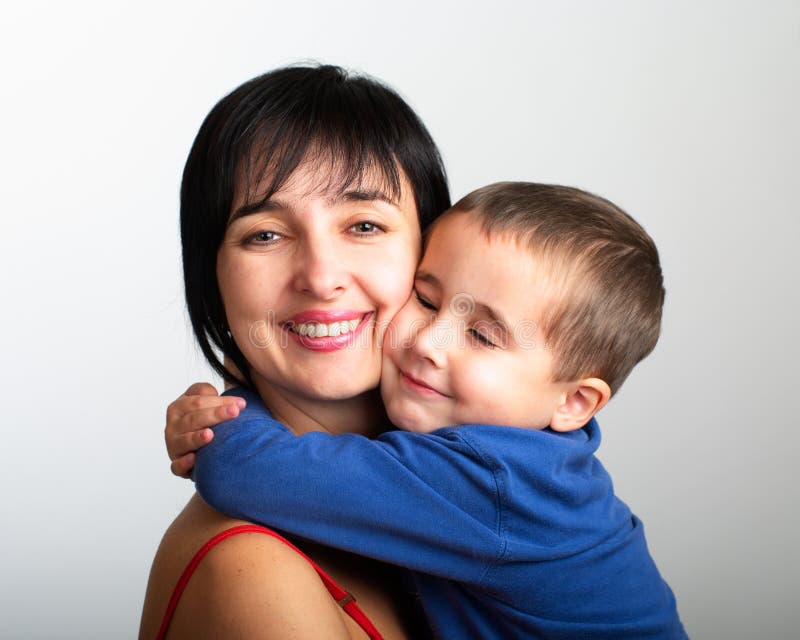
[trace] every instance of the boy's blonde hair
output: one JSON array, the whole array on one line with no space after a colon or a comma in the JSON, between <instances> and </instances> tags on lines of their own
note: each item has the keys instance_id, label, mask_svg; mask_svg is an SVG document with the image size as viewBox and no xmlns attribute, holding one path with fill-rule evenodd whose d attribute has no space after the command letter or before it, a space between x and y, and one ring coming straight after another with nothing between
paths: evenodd
<instances>
[{"instance_id":1,"label":"boy's blonde hair","mask_svg":"<svg viewBox=\"0 0 800 640\"><path fill-rule=\"evenodd\" d=\"M595 376L605 381L615 393L636 364L652 351L658 339L665 293L657 249L652 239L636 221L614 204L600 197L572 187L520 182L500 182L473 191L454 205L450 211L470 212L478 217L487 235L508 234L527 246L543 265L554 296L541 320L541 328L554 357L553 380L560 383Z\"/></svg>"}]
</instances>

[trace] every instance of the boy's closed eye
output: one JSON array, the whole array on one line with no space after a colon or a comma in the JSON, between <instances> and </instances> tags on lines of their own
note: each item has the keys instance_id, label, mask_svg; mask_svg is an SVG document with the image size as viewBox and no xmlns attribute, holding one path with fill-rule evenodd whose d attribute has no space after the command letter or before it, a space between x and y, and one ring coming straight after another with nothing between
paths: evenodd
<instances>
[{"instance_id":1,"label":"boy's closed eye","mask_svg":"<svg viewBox=\"0 0 800 640\"><path fill-rule=\"evenodd\" d=\"M492 349L497 348L498 345L494 342L490 336L492 331L476 327L469 328L469 333L472 338L482 345Z\"/></svg>"},{"instance_id":2,"label":"boy's closed eye","mask_svg":"<svg viewBox=\"0 0 800 640\"><path fill-rule=\"evenodd\" d=\"M436 311L437 307L428 300L421 295L418 290L414 289L414 294L417 300L422 307L429 310Z\"/></svg>"},{"instance_id":3,"label":"boy's closed eye","mask_svg":"<svg viewBox=\"0 0 800 640\"><path fill-rule=\"evenodd\" d=\"M497 329L484 321L478 321L476 324L468 329L468 335L480 345L493 349L498 347L498 341L494 336L498 333ZM415 288L414 294L419 304L424 308L433 311L438 311L437 307L422 295Z\"/></svg>"}]
</instances>

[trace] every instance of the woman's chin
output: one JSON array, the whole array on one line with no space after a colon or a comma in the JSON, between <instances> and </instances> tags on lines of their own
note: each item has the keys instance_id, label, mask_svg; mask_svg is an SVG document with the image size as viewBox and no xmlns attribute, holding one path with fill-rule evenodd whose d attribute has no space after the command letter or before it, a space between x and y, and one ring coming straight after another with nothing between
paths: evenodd
<instances>
[{"instance_id":1,"label":"woman's chin","mask_svg":"<svg viewBox=\"0 0 800 640\"><path fill-rule=\"evenodd\" d=\"M274 393L299 397L318 402L335 402L351 400L369 394L376 394L380 379L378 370L366 371L375 367L366 367L354 371L338 369L305 371L300 375L270 375L266 370L263 376L256 372L254 378L257 389L265 400Z\"/></svg>"}]
</instances>

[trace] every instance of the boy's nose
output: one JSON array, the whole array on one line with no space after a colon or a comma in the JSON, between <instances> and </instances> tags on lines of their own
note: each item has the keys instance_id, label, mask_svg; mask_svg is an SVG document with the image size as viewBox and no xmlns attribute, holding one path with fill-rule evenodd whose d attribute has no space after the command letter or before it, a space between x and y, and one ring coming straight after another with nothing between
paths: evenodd
<instances>
[{"instance_id":1,"label":"boy's nose","mask_svg":"<svg viewBox=\"0 0 800 640\"><path fill-rule=\"evenodd\" d=\"M432 315L425 324L421 326L414 337L411 349L414 354L428 361L437 368L442 368L446 365L448 349L452 347L451 343L454 337L454 333L448 325L449 320Z\"/></svg>"}]
</instances>

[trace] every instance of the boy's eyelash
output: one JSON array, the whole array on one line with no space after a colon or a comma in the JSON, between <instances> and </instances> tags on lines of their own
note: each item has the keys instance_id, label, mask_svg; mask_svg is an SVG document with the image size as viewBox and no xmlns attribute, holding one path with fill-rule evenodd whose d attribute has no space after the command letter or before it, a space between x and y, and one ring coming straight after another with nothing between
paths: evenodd
<instances>
[{"instance_id":1,"label":"boy's eyelash","mask_svg":"<svg viewBox=\"0 0 800 640\"><path fill-rule=\"evenodd\" d=\"M493 342L486 336L473 327L468 330L472 337L485 347L492 349L497 348L497 344ZM423 297L414 289L414 294L417 300L422 307L436 312L436 307Z\"/></svg>"},{"instance_id":2,"label":"boy's eyelash","mask_svg":"<svg viewBox=\"0 0 800 640\"><path fill-rule=\"evenodd\" d=\"M414 294L422 307L431 310L436 310L436 307L423 297L415 290Z\"/></svg>"},{"instance_id":3,"label":"boy's eyelash","mask_svg":"<svg viewBox=\"0 0 800 640\"><path fill-rule=\"evenodd\" d=\"M479 342L485 346L494 349L497 345L490 340L484 335L479 332L474 328L469 330L470 334Z\"/></svg>"}]
</instances>

